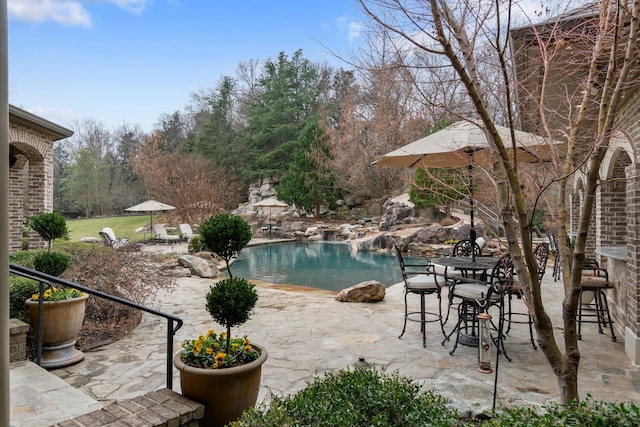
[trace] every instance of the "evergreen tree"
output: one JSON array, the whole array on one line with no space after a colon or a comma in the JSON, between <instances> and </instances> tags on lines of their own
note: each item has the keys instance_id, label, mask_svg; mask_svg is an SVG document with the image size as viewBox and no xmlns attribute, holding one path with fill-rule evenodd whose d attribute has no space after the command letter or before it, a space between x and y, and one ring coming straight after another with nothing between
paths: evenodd
<instances>
[{"instance_id":1,"label":"evergreen tree","mask_svg":"<svg viewBox=\"0 0 640 427\"><path fill-rule=\"evenodd\" d=\"M294 204L299 207L310 210L315 210L316 216L320 215L320 206L324 203L333 203L336 198L333 173L318 160L330 157L329 137L317 121L306 126L298 139L298 145L293 162L277 188L278 197L290 204Z\"/></svg>"}]
</instances>

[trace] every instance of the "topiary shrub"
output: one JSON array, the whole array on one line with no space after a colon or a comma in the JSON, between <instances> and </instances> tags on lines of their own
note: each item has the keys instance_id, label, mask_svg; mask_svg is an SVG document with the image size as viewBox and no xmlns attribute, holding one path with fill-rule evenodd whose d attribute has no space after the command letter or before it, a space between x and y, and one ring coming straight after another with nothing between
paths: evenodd
<instances>
[{"instance_id":1,"label":"topiary shrub","mask_svg":"<svg viewBox=\"0 0 640 427\"><path fill-rule=\"evenodd\" d=\"M229 278L217 282L215 286L211 287L206 297L206 308L214 320L226 327L227 337L231 337L231 327L241 325L247 321L257 301L258 297L255 287L246 280L241 278ZM230 339L227 339L226 346L226 353L229 354L229 349Z\"/></svg>"},{"instance_id":2,"label":"topiary shrub","mask_svg":"<svg viewBox=\"0 0 640 427\"><path fill-rule=\"evenodd\" d=\"M49 252L45 253L39 254L33 259L34 269L53 276L59 276L69 268L70 264L71 258L68 254L60 252Z\"/></svg>"},{"instance_id":3,"label":"topiary shrub","mask_svg":"<svg viewBox=\"0 0 640 427\"><path fill-rule=\"evenodd\" d=\"M48 251L50 252L53 240L60 238L66 238L68 235L68 230L66 224L66 220L59 214L54 212L52 213L44 213L31 217L30 222L31 228L39 234L43 240L47 241Z\"/></svg>"},{"instance_id":4,"label":"topiary shrub","mask_svg":"<svg viewBox=\"0 0 640 427\"><path fill-rule=\"evenodd\" d=\"M445 406L445 400L440 396L429 391L421 391L421 386L410 379L397 373L383 374L374 368L358 367L353 370L343 370L327 373L321 378L314 378L305 388L290 396L282 398L273 398L268 408L263 406L248 411L236 422L232 423L233 427L283 426L288 425L352 427L377 426L457 426L459 419L457 412Z\"/></svg>"},{"instance_id":5,"label":"topiary shrub","mask_svg":"<svg viewBox=\"0 0 640 427\"><path fill-rule=\"evenodd\" d=\"M199 231L203 243L206 248L219 256L225 261L228 274L232 277L229 263L232 257L237 256L244 247L248 244L252 237L251 227L244 219L236 215L226 213L222 213L209 218L200 226Z\"/></svg>"}]
</instances>

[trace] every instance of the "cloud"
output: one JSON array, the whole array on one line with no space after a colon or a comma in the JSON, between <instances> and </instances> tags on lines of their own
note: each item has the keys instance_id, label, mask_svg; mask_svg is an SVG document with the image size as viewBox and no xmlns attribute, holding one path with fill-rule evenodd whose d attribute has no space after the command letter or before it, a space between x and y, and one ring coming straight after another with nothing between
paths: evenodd
<instances>
[{"instance_id":1,"label":"cloud","mask_svg":"<svg viewBox=\"0 0 640 427\"><path fill-rule=\"evenodd\" d=\"M9 17L22 21L36 23L51 21L64 25L71 26L81 26L89 28L92 24L90 16L88 12L78 1L68 0L8 0L7 9Z\"/></svg>"},{"instance_id":2,"label":"cloud","mask_svg":"<svg viewBox=\"0 0 640 427\"><path fill-rule=\"evenodd\" d=\"M353 22L349 22L348 27L348 40L350 43L355 39L359 38L364 25L360 22L351 21Z\"/></svg>"},{"instance_id":3,"label":"cloud","mask_svg":"<svg viewBox=\"0 0 640 427\"><path fill-rule=\"evenodd\" d=\"M351 43L356 39L360 37L362 30L364 26L363 23L355 21L349 21L344 15L339 17L335 18L335 24L341 33L345 33L346 31L348 41Z\"/></svg>"},{"instance_id":4,"label":"cloud","mask_svg":"<svg viewBox=\"0 0 640 427\"><path fill-rule=\"evenodd\" d=\"M9 17L21 21L34 23L53 22L67 26L80 26L88 28L92 27L92 21L90 13L85 5L88 3L95 3L96 0L8 0L7 9ZM143 12L150 0L101 0L102 2L112 4L128 13L139 14Z\"/></svg>"}]
</instances>

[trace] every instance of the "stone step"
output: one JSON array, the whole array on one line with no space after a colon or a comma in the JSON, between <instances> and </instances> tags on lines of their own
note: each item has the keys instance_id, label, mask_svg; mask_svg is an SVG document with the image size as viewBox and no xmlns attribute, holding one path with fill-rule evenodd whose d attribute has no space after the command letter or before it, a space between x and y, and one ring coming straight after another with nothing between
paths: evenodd
<instances>
[{"instance_id":1,"label":"stone step","mask_svg":"<svg viewBox=\"0 0 640 427\"><path fill-rule=\"evenodd\" d=\"M115 402L101 409L64 421L52 425L52 427L83 427L106 426L118 427L131 426L178 427L198 427L204 412L204 406L188 399L180 394L168 389L164 388L130 399Z\"/></svg>"}]
</instances>

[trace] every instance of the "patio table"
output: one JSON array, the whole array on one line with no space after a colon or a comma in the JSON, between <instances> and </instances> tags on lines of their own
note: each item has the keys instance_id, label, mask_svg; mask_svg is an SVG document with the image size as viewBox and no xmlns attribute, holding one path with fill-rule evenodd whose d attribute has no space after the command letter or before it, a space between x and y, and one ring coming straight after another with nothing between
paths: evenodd
<instances>
[{"instance_id":1,"label":"patio table","mask_svg":"<svg viewBox=\"0 0 640 427\"><path fill-rule=\"evenodd\" d=\"M492 270L499 258L491 257L480 257L476 256L475 260L470 257L443 257L432 259L432 263L462 271L464 278L470 279L476 281L486 282L487 278L487 271ZM477 309L464 314L465 318L464 327L461 326L461 331L464 330L465 334L461 333L458 339L459 343L464 345L477 347L479 339L477 328ZM470 327L467 322L471 322Z\"/></svg>"}]
</instances>

